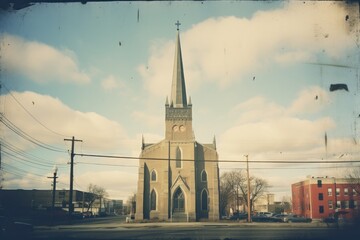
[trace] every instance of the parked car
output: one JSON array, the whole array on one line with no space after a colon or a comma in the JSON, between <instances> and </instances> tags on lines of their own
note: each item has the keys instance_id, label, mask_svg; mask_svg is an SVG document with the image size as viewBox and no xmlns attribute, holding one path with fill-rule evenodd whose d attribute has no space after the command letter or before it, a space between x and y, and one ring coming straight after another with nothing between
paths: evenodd
<instances>
[{"instance_id":1,"label":"parked car","mask_svg":"<svg viewBox=\"0 0 360 240\"><path fill-rule=\"evenodd\" d=\"M28 223L21 222L15 221L9 218L4 216L0 216L0 239L31 239L33 230L33 225Z\"/></svg>"},{"instance_id":2,"label":"parked car","mask_svg":"<svg viewBox=\"0 0 360 240\"><path fill-rule=\"evenodd\" d=\"M258 214L256 215L255 215L251 217L253 223L254 222L281 222L281 219L277 218L269 217L267 215L263 214Z\"/></svg>"},{"instance_id":3,"label":"parked car","mask_svg":"<svg viewBox=\"0 0 360 240\"><path fill-rule=\"evenodd\" d=\"M235 212L229 219L232 220L238 220L247 219L248 215L247 213L243 212L244 213L239 212Z\"/></svg>"},{"instance_id":4,"label":"parked car","mask_svg":"<svg viewBox=\"0 0 360 240\"><path fill-rule=\"evenodd\" d=\"M80 212L76 211L71 213L71 218L74 219L83 219L83 214Z\"/></svg>"},{"instance_id":5,"label":"parked car","mask_svg":"<svg viewBox=\"0 0 360 240\"><path fill-rule=\"evenodd\" d=\"M338 219L334 217L326 217L328 218L324 218L322 221L325 223L337 223L338 221Z\"/></svg>"},{"instance_id":6,"label":"parked car","mask_svg":"<svg viewBox=\"0 0 360 240\"><path fill-rule=\"evenodd\" d=\"M287 219L288 215L286 214L277 214L271 217L272 218L274 219L274 221L281 222L287 222Z\"/></svg>"},{"instance_id":7,"label":"parked car","mask_svg":"<svg viewBox=\"0 0 360 240\"><path fill-rule=\"evenodd\" d=\"M272 217L274 214L270 212L259 212L258 215L264 215L268 217Z\"/></svg>"},{"instance_id":8,"label":"parked car","mask_svg":"<svg viewBox=\"0 0 360 240\"><path fill-rule=\"evenodd\" d=\"M88 212L83 212L83 214L82 212L83 218L92 218L93 217L93 213L90 211L86 211Z\"/></svg>"},{"instance_id":9,"label":"parked car","mask_svg":"<svg viewBox=\"0 0 360 240\"><path fill-rule=\"evenodd\" d=\"M313 220L310 218L304 217L296 215L288 215L287 220L286 222L290 222L288 223L295 222L310 222Z\"/></svg>"}]
</instances>

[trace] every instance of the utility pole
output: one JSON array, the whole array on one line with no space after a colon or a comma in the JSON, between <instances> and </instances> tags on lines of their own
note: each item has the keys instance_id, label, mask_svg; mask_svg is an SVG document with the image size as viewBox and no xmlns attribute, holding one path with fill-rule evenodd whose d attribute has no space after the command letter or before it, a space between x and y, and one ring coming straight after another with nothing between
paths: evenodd
<instances>
[{"instance_id":1,"label":"utility pole","mask_svg":"<svg viewBox=\"0 0 360 240\"><path fill-rule=\"evenodd\" d=\"M2 184L3 180L2 173L2 148L1 150L2 145L2 141L0 139L0 191L2 188ZM1 97L1 92L2 88L1 77L0 79L0 95ZM0 118L2 118L2 114L1 109L0 110L0 116L1 114ZM0 135L3 136L2 133L1 129L2 130L0 127ZM0 101L0 108L1 108L2 105ZM1 72L1 68L0 70Z\"/></svg>"},{"instance_id":2,"label":"utility pole","mask_svg":"<svg viewBox=\"0 0 360 240\"><path fill-rule=\"evenodd\" d=\"M69 215L70 217L73 211L73 174L74 156L75 156L74 151L74 143L75 141L80 142L82 142L82 140L77 140L73 135L72 139L64 139L64 141L70 141L72 142L71 153L71 160L70 165L71 163L70 170L70 184L69 201Z\"/></svg>"},{"instance_id":3,"label":"utility pole","mask_svg":"<svg viewBox=\"0 0 360 240\"><path fill-rule=\"evenodd\" d=\"M251 222L251 212L250 195L250 185L249 172L248 155L245 155L246 159L247 167L247 201L248 217L248 222Z\"/></svg>"},{"instance_id":4,"label":"utility pole","mask_svg":"<svg viewBox=\"0 0 360 240\"><path fill-rule=\"evenodd\" d=\"M58 178L57 175L57 171L58 169L55 165L54 170L53 177L46 177L48 178L52 178L53 180L53 186L52 201L52 210L54 213L55 205L55 201L56 185L56 179Z\"/></svg>"}]
</instances>

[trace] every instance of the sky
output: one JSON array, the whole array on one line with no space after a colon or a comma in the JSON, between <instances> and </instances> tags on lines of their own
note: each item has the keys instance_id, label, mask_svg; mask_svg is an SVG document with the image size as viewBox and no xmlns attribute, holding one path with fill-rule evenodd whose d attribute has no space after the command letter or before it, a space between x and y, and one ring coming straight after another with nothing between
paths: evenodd
<instances>
[{"instance_id":1,"label":"sky","mask_svg":"<svg viewBox=\"0 0 360 240\"><path fill-rule=\"evenodd\" d=\"M63 140L73 136L83 142L75 142L75 153L139 157L143 135L145 143L156 143L164 138L165 122L165 99L170 95L176 34L175 21L180 21L180 34L187 94L193 101L193 126L196 140L202 143L211 143L216 138L220 172L246 168L244 155L249 155L250 175L266 179L270 185L269 192L274 193L277 200L291 196L291 184L303 180L308 176L324 176L345 177L352 168L359 166L360 148L360 97L359 65L360 61L359 18L359 5L341 2L321 1L191 1L159 2L66 3L38 4L19 10L0 10L0 71L1 90L0 109L3 118L0 124L3 189L51 189L51 177L55 164L58 169L58 189L69 189L71 142ZM85 191L90 183L104 187L111 198L125 200L137 190L138 159L126 159L95 158L76 155L74 162L74 189ZM346 84L348 90L329 91L330 84ZM322 163L308 163L314 160ZM335 160L343 162L328 163Z\"/></svg>"}]
</instances>

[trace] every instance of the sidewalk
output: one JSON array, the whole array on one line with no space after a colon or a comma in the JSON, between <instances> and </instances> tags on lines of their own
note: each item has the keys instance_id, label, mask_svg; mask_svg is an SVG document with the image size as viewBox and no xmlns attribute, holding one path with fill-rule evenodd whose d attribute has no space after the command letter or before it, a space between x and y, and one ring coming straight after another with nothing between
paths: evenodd
<instances>
[{"instance_id":1,"label":"sidewalk","mask_svg":"<svg viewBox=\"0 0 360 240\"><path fill-rule=\"evenodd\" d=\"M251 223L243 222L165 222L143 223L134 223L136 222L128 223L117 223L119 222L111 223L102 223L91 222L87 223L83 223L68 225L44 226L37 226L33 228L36 230L55 230L78 229L117 229L122 229L145 228L152 228L175 227L188 227L193 228L206 227L210 226L213 227L250 228L264 227L269 228L290 228L288 227L297 228L328 228L333 226L328 226L324 223L319 222L305 223L263 223L255 222Z\"/></svg>"}]
</instances>

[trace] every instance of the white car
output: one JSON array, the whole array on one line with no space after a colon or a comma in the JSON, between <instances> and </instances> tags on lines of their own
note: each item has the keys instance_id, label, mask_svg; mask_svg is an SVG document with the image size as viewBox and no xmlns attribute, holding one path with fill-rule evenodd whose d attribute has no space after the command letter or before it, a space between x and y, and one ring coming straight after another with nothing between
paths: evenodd
<instances>
[{"instance_id":1,"label":"white car","mask_svg":"<svg viewBox=\"0 0 360 240\"><path fill-rule=\"evenodd\" d=\"M274 214L270 212L260 212L257 214L261 215L265 215L267 217L272 217Z\"/></svg>"}]
</instances>

